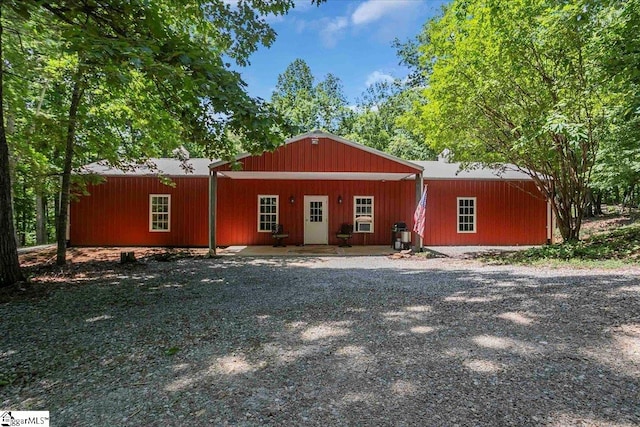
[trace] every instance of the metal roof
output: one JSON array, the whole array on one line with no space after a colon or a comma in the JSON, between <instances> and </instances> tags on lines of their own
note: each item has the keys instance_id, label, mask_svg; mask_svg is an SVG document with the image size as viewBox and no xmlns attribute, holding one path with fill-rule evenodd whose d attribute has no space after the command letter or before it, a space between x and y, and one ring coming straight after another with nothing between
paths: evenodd
<instances>
[{"instance_id":1,"label":"metal roof","mask_svg":"<svg viewBox=\"0 0 640 427\"><path fill-rule=\"evenodd\" d=\"M293 143L309 138L327 138L358 149L416 169L420 170L422 168L417 162L411 162L362 144L348 140L333 134L319 130L316 130L301 134L285 140L283 145L287 145ZM226 161L221 161L215 161L210 165L212 170L229 162ZM249 153L244 153L237 156L235 160L239 160L253 156Z\"/></svg>"},{"instance_id":2,"label":"metal roof","mask_svg":"<svg viewBox=\"0 0 640 427\"><path fill-rule=\"evenodd\" d=\"M487 168L479 164L471 165L470 169L463 170L460 163L450 163L442 161L406 161L368 147L322 132L310 132L291 139L285 143L291 143L311 136L328 137L350 145L354 145L362 149L422 170L424 179L440 180L451 179L512 180L531 180L530 176L521 171L514 165L506 164L499 168ZM86 165L77 171L82 174L93 173L104 176L156 176L160 175L172 177L187 176L208 176L210 167L224 163L219 160L212 160L200 158L194 158L184 161L173 158L152 158L142 165L131 164L122 168L111 167L104 162L96 162ZM319 176L305 177L292 175L277 177L281 179L323 179ZM223 175L234 175L233 178L249 178L248 172L224 172ZM379 173L376 179L381 180L411 179L413 176L391 177L384 177ZM363 174L353 174L348 176L334 177L334 179L363 179ZM398 176L407 174L397 174ZM270 175L279 173L275 172Z\"/></svg>"},{"instance_id":3,"label":"metal roof","mask_svg":"<svg viewBox=\"0 0 640 427\"><path fill-rule=\"evenodd\" d=\"M469 179L492 180L531 180L531 177L518 169L515 165L505 164L498 168L490 168L484 167L480 164L472 164L469 169L461 169L461 163L449 163L442 161L413 161L411 162L424 167L423 175L424 179Z\"/></svg>"},{"instance_id":4,"label":"metal roof","mask_svg":"<svg viewBox=\"0 0 640 427\"><path fill-rule=\"evenodd\" d=\"M78 173L84 174L93 173L104 176L156 176L160 175L167 176L209 176L209 166L213 160L198 158L194 158L184 161L172 158L151 158L146 163L141 165L131 164L124 167L122 169L109 166L104 161L95 162L87 165L78 170Z\"/></svg>"}]
</instances>

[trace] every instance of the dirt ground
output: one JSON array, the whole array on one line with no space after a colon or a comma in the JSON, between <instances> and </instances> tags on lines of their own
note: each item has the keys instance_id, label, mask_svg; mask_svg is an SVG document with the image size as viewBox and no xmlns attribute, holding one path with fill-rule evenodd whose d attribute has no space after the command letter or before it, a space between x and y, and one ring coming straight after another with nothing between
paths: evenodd
<instances>
[{"instance_id":1,"label":"dirt ground","mask_svg":"<svg viewBox=\"0 0 640 427\"><path fill-rule=\"evenodd\" d=\"M3 344L0 349L0 408L14 410L49 410L53 425L76 426L202 425L241 426L285 425L340 426L446 425L451 426L640 426L640 267L615 270L486 265L477 260L460 257L390 259L386 256L339 257L311 256L206 258L206 249L120 248L71 248L66 267L55 267L55 248L20 255L30 282L0 293ZM585 225L587 230L605 229L626 220L614 218ZM120 251L134 251L139 262L120 265Z\"/></svg>"},{"instance_id":2,"label":"dirt ground","mask_svg":"<svg viewBox=\"0 0 640 427\"><path fill-rule=\"evenodd\" d=\"M609 231L622 226L629 225L638 221L639 216L637 212L632 213L634 214L626 214L622 215L618 214L609 214L585 219L581 228L582 239L602 232Z\"/></svg>"},{"instance_id":3,"label":"dirt ground","mask_svg":"<svg viewBox=\"0 0 640 427\"><path fill-rule=\"evenodd\" d=\"M391 260L387 256L351 257L206 258L201 254L176 251L170 256L151 250L135 264L119 265L119 250L71 250L71 264L64 268L32 265L33 283L20 297L0 303L4 342L0 351L0 408L49 410L53 425L78 426L199 425L280 426L285 425L342 426L442 425L461 426L640 426L640 272L636 270L589 270L488 266L474 260L449 258ZM52 263L52 253L37 255Z\"/></svg>"},{"instance_id":4,"label":"dirt ground","mask_svg":"<svg viewBox=\"0 0 640 427\"><path fill-rule=\"evenodd\" d=\"M120 262L120 252L134 251L137 258L144 259L166 256L171 257L179 256L190 257L199 257L207 255L207 249L179 249L136 247L72 247L67 250L67 262L72 265L84 264L94 262L98 263L113 262ZM56 257L56 249L52 247L47 249L24 253L19 256L20 262L22 266L27 268L51 266L55 263Z\"/></svg>"}]
</instances>

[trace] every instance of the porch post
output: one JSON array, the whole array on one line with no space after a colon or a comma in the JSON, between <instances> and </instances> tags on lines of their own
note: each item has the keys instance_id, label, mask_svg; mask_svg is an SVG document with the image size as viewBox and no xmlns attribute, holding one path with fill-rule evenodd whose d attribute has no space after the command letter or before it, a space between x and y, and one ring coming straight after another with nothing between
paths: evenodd
<instances>
[{"instance_id":1,"label":"porch post","mask_svg":"<svg viewBox=\"0 0 640 427\"><path fill-rule=\"evenodd\" d=\"M217 196L217 172L210 170L209 181L209 256L214 256L217 254L216 249L216 218Z\"/></svg>"},{"instance_id":2,"label":"porch post","mask_svg":"<svg viewBox=\"0 0 640 427\"><path fill-rule=\"evenodd\" d=\"M418 208L417 207L420 201L422 196L423 184L423 177L422 172L415 174L415 200L414 207ZM418 234L414 232L413 235L413 245L416 252L421 251L422 247L422 238Z\"/></svg>"}]
</instances>

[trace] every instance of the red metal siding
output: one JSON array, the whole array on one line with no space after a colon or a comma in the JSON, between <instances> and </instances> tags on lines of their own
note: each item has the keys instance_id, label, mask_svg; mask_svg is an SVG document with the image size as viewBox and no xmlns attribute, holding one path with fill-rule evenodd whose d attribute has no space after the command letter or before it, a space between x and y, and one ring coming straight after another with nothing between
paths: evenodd
<instances>
[{"instance_id":1,"label":"red metal siding","mask_svg":"<svg viewBox=\"0 0 640 427\"><path fill-rule=\"evenodd\" d=\"M218 202L217 239L218 245L271 245L274 241L269 233L257 233L257 211L258 195L278 195L280 204L279 221L289 235L286 244L302 244L304 240L304 195L328 196L329 214L329 244L334 245L341 243L335 236L342 223L353 223L353 196L374 196L374 233L355 233L350 243L357 245L390 245L392 224L399 221L411 222L415 206L415 181L324 181L304 180L300 181L278 180L247 180L218 178ZM338 196L342 196L343 204L337 204ZM292 195L296 201L292 204L288 201Z\"/></svg>"},{"instance_id":2,"label":"red metal siding","mask_svg":"<svg viewBox=\"0 0 640 427\"><path fill-rule=\"evenodd\" d=\"M117 245L182 246L206 247L208 243L208 177L174 178L175 188L164 185L155 177L110 177L106 183L88 187L91 194L71 203L71 218L70 236L72 245ZM335 234L343 222L353 223L353 196L373 196L375 205L374 233L353 234L352 245L390 245L390 229L394 222L405 221L411 228L415 202L415 181L392 181L250 180L218 178L217 245L269 245L273 243L270 233L257 233L257 194L275 194L280 196L280 221L291 236L286 240L287 245L300 244L304 241L304 195L328 195L329 213L329 244L338 244ZM429 186L424 246L445 245L506 245L541 244L546 241L546 203L532 182L479 181L469 180L426 180ZM171 232L149 232L149 194L171 194ZM457 233L457 197L476 197L477 233ZM343 204L337 204L338 196L342 196ZM290 196L295 197L295 203L289 203Z\"/></svg>"},{"instance_id":3,"label":"red metal siding","mask_svg":"<svg viewBox=\"0 0 640 427\"><path fill-rule=\"evenodd\" d=\"M319 138L318 144L311 144L311 138L306 138L301 140L284 145L272 152L266 152L260 155L244 158L239 161L243 166L242 170L247 171L309 172L352 172L391 173L416 173L420 170L367 151L327 138ZM229 170L229 164L216 168L217 171Z\"/></svg>"},{"instance_id":4,"label":"red metal siding","mask_svg":"<svg viewBox=\"0 0 640 427\"><path fill-rule=\"evenodd\" d=\"M162 184L157 177L108 177L106 183L89 186L90 196L85 196L71 203L70 220L70 240L72 245L83 246L179 246L206 247L208 243L208 177L172 178L176 186L172 187ZM149 194L171 194L170 232L149 232Z\"/></svg>"},{"instance_id":5,"label":"red metal siding","mask_svg":"<svg viewBox=\"0 0 640 427\"><path fill-rule=\"evenodd\" d=\"M546 202L532 181L524 181L424 180L428 187L428 195L424 246L445 245L511 245L544 244L546 240ZM476 197L477 233L457 233L457 197Z\"/></svg>"}]
</instances>

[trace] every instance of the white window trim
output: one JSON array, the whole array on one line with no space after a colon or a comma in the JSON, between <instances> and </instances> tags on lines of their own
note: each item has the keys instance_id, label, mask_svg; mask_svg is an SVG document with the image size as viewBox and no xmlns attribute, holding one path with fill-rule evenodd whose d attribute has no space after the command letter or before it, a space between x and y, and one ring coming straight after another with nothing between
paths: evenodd
<instances>
[{"instance_id":1,"label":"white window trim","mask_svg":"<svg viewBox=\"0 0 640 427\"><path fill-rule=\"evenodd\" d=\"M354 228L353 233L362 233L373 234L375 229L374 225L375 221L375 201L374 196L359 195L355 195L353 198L353 222ZM372 213L370 225L371 224L370 231L359 231L357 226L356 217L356 199L363 199L364 198L371 199L371 209Z\"/></svg>"},{"instance_id":2,"label":"white window trim","mask_svg":"<svg viewBox=\"0 0 640 427\"><path fill-rule=\"evenodd\" d=\"M472 234L477 233L477 197L457 197L456 212L456 225L457 233L462 234ZM460 231L460 200L473 200L473 231Z\"/></svg>"},{"instance_id":3,"label":"white window trim","mask_svg":"<svg viewBox=\"0 0 640 427\"><path fill-rule=\"evenodd\" d=\"M279 195L259 194L257 197L257 232L262 233L272 233L272 230L261 230L260 227L260 202L261 198L265 197L276 198L276 224L279 224L279 214L280 210Z\"/></svg>"},{"instance_id":4,"label":"white window trim","mask_svg":"<svg viewBox=\"0 0 640 427\"><path fill-rule=\"evenodd\" d=\"M171 194L149 194L149 232L171 232ZM153 204L152 203L153 197L168 197L168 211L167 213L168 217L167 221L168 225L168 229L153 229L153 215L152 208Z\"/></svg>"}]
</instances>

